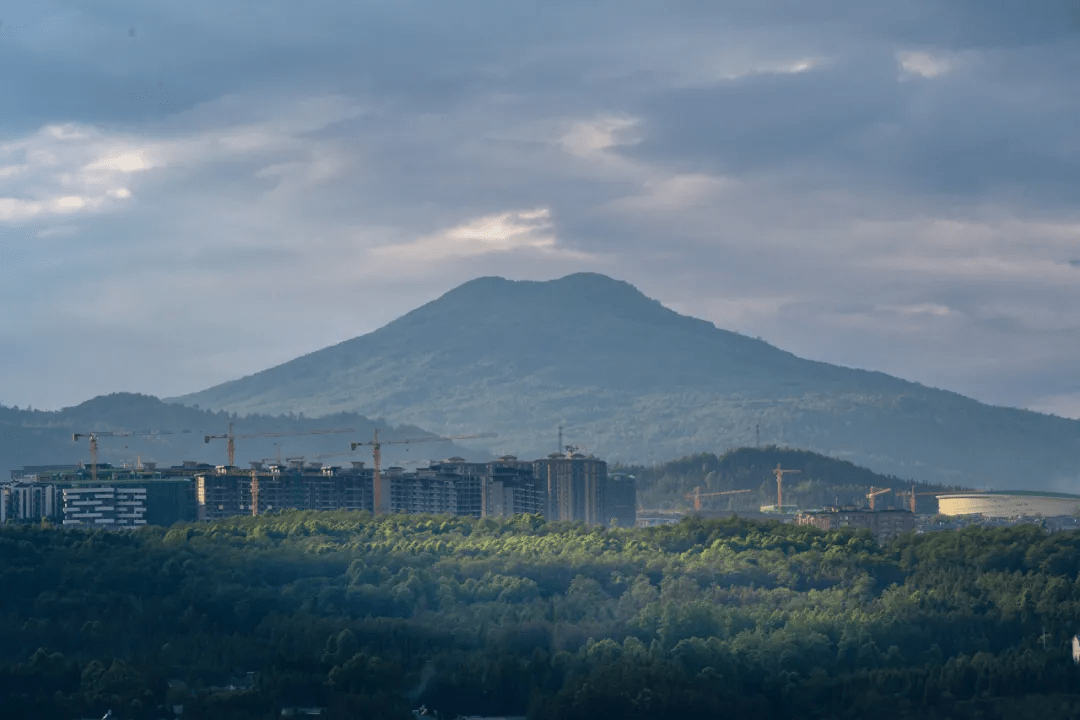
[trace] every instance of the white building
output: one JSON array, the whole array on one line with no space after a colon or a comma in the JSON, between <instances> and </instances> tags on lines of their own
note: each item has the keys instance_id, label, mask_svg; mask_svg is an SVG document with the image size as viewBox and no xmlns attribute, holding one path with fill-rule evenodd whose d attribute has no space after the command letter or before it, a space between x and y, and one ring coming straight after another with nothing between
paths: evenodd
<instances>
[{"instance_id":1,"label":"white building","mask_svg":"<svg viewBox=\"0 0 1080 720\"><path fill-rule=\"evenodd\" d=\"M1072 515L1080 511L1080 496L1059 493L1035 491L1001 491L993 492L942 494L937 496L940 515L980 515L984 517L1010 518L1021 517L1051 517Z\"/></svg>"},{"instance_id":2,"label":"white building","mask_svg":"<svg viewBox=\"0 0 1080 720\"><path fill-rule=\"evenodd\" d=\"M44 518L52 518L57 516L59 511L59 492L56 486L27 482L12 482L0 488L0 525L12 522L37 522Z\"/></svg>"},{"instance_id":3,"label":"white building","mask_svg":"<svg viewBox=\"0 0 1080 720\"><path fill-rule=\"evenodd\" d=\"M145 524L147 489L142 487L109 486L111 487L83 487L67 488L63 490L64 525L70 527L81 527L115 529L137 527Z\"/></svg>"}]
</instances>

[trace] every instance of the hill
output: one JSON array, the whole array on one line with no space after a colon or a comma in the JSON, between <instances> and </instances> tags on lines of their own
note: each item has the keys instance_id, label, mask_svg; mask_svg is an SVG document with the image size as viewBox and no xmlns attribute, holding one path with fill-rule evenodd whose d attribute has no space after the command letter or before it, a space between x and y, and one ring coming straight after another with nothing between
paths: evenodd
<instances>
[{"instance_id":1,"label":"hill","mask_svg":"<svg viewBox=\"0 0 1080 720\"><path fill-rule=\"evenodd\" d=\"M235 434L279 433L283 436L237 439L237 464L245 466L248 461L266 458L305 456L308 461L342 464L354 460L371 460L362 449L348 454L349 442L370 439L377 422L354 413L340 413L320 417L251 415L241 418L223 411L211 411L165 402L147 395L120 393L95 398L77 406L57 411L35 411L0 406L0 473L30 465L89 463L89 451L86 442L73 443L72 434L93 431L167 431L161 435L102 438L99 443L99 462L119 465L153 461L165 467L189 460L223 465L227 460L224 440L205 442L205 435L225 434L231 421L235 423ZM405 462L414 454L420 461L459 455L480 461L492 457L487 451L465 448L450 442L429 442L415 447L388 445L384 450L384 465ZM383 439L430 436L428 432L407 424L394 427L381 420L377 423ZM354 429L355 433L300 435L327 429ZM323 454L334 454L324 459L316 457Z\"/></svg>"},{"instance_id":2,"label":"hill","mask_svg":"<svg viewBox=\"0 0 1080 720\"><path fill-rule=\"evenodd\" d=\"M512 281L490 277L473 280L377 330L258 373L174 400L237 413L303 412L311 417L351 411L426 427L435 432L498 431L497 451L526 457L555 451L558 425L566 426L566 440L609 460L640 464L754 444L756 428L762 443L795 446L841 458L902 478L953 484L1065 489L1080 480L1080 422L1014 409L989 406L962 396L878 373L805 360L768 344L671 311L626 283L596 274L582 273L547 282Z\"/></svg>"},{"instance_id":3,"label":"hill","mask_svg":"<svg viewBox=\"0 0 1080 720\"><path fill-rule=\"evenodd\" d=\"M823 507L828 505L861 507L867 504L866 495L870 487L895 491L878 497L875 504L879 508L908 508L907 500L896 492L906 493L911 490L912 482L893 476L880 474L846 461L824 456L814 452L769 446L762 448L737 448L719 455L703 453L651 466L618 465L611 470L633 474L637 481L639 505L645 508L664 510L688 510L693 504L685 497L699 487L703 493L743 490L748 492L703 498L703 510L756 511L761 505L775 504L777 491L774 470L777 466L798 472L784 477L785 502L806 509ZM936 501L930 496L918 497L920 512L936 512ZM919 493L958 489L920 483L915 490Z\"/></svg>"}]
</instances>

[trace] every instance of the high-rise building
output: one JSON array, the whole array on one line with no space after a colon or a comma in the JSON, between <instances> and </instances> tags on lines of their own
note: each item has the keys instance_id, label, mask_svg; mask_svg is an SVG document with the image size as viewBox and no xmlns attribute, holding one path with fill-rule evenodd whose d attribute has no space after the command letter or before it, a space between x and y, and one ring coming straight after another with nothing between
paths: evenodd
<instances>
[{"instance_id":1,"label":"high-rise building","mask_svg":"<svg viewBox=\"0 0 1080 720\"><path fill-rule=\"evenodd\" d=\"M43 519L58 519L61 514L61 498L59 489L53 484L20 481L6 484L0 491L0 525L12 522L39 522Z\"/></svg>"},{"instance_id":2,"label":"high-rise building","mask_svg":"<svg viewBox=\"0 0 1080 720\"><path fill-rule=\"evenodd\" d=\"M82 486L63 489L64 527L85 527L110 529L133 528L145 525L147 490L143 487L117 486Z\"/></svg>"},{"instance_id":3,"label":"high-rise building","mask_svg":"<svg viewBox=\"0 0 1080 720\"><path fill-rule=\"evenodd\" d=\"M515 456L504 456L486 465L486 475L484 479L482 501L482 516L487 517L508 517L520 514L533 514L544 515L547 510L546 503L547 494L545 486L534 472L532 463L520 461Z\"/></svg>"},{"instance_id":4,"label":"high-rise building","mask_svg":"<svg viewBox=\"0 0 1080 720\"><path fill-rule=\"evenodd\" d=\"M579 522L594 525L608 525L609 518L605 518L605 493L607 481L607 469L606 462L577 453L569 455L554 453L547 458L533 462L533 471L546 489L547 498L545 515L549 520Z\"/></svg>"},{"instance_id":5,"label":"high-rise building","mask_svg":"<svg viewBox=\"0 0 1080 720\"><path fill-rule=\"evenodd\" d=\"M636 477L626 473L612 473L607 476L607 486L604 493L604 504L605 510L603 517L605 524L611 527L635 527L637 522Z\"/></svg>"}]
</instances>

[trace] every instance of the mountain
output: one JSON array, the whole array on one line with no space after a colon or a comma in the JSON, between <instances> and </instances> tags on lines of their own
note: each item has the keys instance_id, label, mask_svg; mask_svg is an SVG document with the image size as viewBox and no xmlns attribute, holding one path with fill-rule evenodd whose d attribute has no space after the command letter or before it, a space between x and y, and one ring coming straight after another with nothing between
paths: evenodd
<instances>
[{"instance_id":1,"label":"mountain","mask_svg":"<svg viewBox=\"0 0 1080 720\"><path fill-rule=\"evenodd\" d=\"M565 426L565 440L605 459L630 463L652 463L700 452L722 452L732 447L759 444L795 446L855 462L876 471L926 482L1017 488L1068 489L1080 481L1080 422L1009 408L989 406L959 395L878 373L806 360L757 340L672 311L626 283L596 274L582 273L547 282L512 281L490 276L471 281L377 330L258 373L174 400L237 413L303 412L312 417L347 411L419 425L440 433L497 431L494 450L530 458L556 450L558 426Z\"/></svg>"},{"instance_id":2,"label":"mountain","mask_svg":"<svg viewBox=\"0 0 1080 720\"><path fill-rule=\"evenodd\" d=\"M90 461L87 441L73 442L72 433L113 431L124 432L160 431L164 434L99 438L99 462L119 465L153 461L165 467L189 460L219 465L228 462L224 439L205 442L205 436L225 434L231 421L236 435L275 433L273 437L237 438L236 464L243 466L250 460L305 456L306 460L343 465L352 460L371 461L370 448L349 452L349 442L370 440L377 423L383 440L407 437L431 437L430 433L413 426L401 425L396 427L352 413L340 413L321 417L250 415L242 419L223 411L211 411L165 402L147 395L120 393L95 398L77 406L57 411L34 411L0 406L0 472L19 469L26 465L64 465ZM384 448L384 465L407 462L414 455L419 462L459 455L478 460L491 459L489 452L461 447L451 442L441 441L412 445L389 445ZM353 429L352 433L319 433L329 429Z\"/></svg>"}]
</instances>

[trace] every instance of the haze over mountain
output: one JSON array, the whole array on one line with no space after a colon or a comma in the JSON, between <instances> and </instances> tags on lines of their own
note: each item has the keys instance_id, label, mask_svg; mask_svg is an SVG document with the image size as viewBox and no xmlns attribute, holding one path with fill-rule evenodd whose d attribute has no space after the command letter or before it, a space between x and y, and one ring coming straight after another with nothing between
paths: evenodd
<instances>
[{"instance_id":1,"label":"haze over mountain","mask_svg":"<svg viewBox=\"0 0 1080 720\"><path fill-rule=\"evenodd\" d=\"M556 450L558 426L564 426L564 441L612 461L652 463L699 452L718 452L759 442L798 447L853 461L877 471L922 481L1018 488L1073 489L1080 477L1080 422L1017 409L989 406L965 397L882 374L806 360L765 343L674 312L624 282L589 272L545 282L511 281L491 276L471 281L375 331L272 368L175 400L236 413L303 413L310 417L350 411L421 426L439 433L497 431L492 449L530 458Z\"/></svg>"},{"instance_id":2,"label":"haze over mountain","mask_svg":"<svg viewBox=\"0 0 1080 720\"><path fill-rule=\"evenodd\" d=\"M162 431L166 434L102 438L99 442L99 462L133 466L138 462L156 462L164 467L189 460L217 465L227 463L225 440L219 439L206 443L205 436L225 434L231 421L236 435L278 433L282 435L237 439L236 463L245 468L250 460L304 457L305 461L346 466L351 460L372 461L369 447L349 452L349 442L369 440L377 423L383 440L407 437L423 437L431 434L414 426L391 426L384 420L375 421L351 412L320 417L253 415L240 419L230 414L165 403L151 396L116 392L58 411L39 411L0 406L0 472L19 469L25 465L89 463L88 441L73 442L72 433L112 431ZM476 460L490 459L490 453L444 441L384 446L384 465L461 455ZM354 429L354 433L312 434L323 429Z\"/></svg>"}]
</instances>

